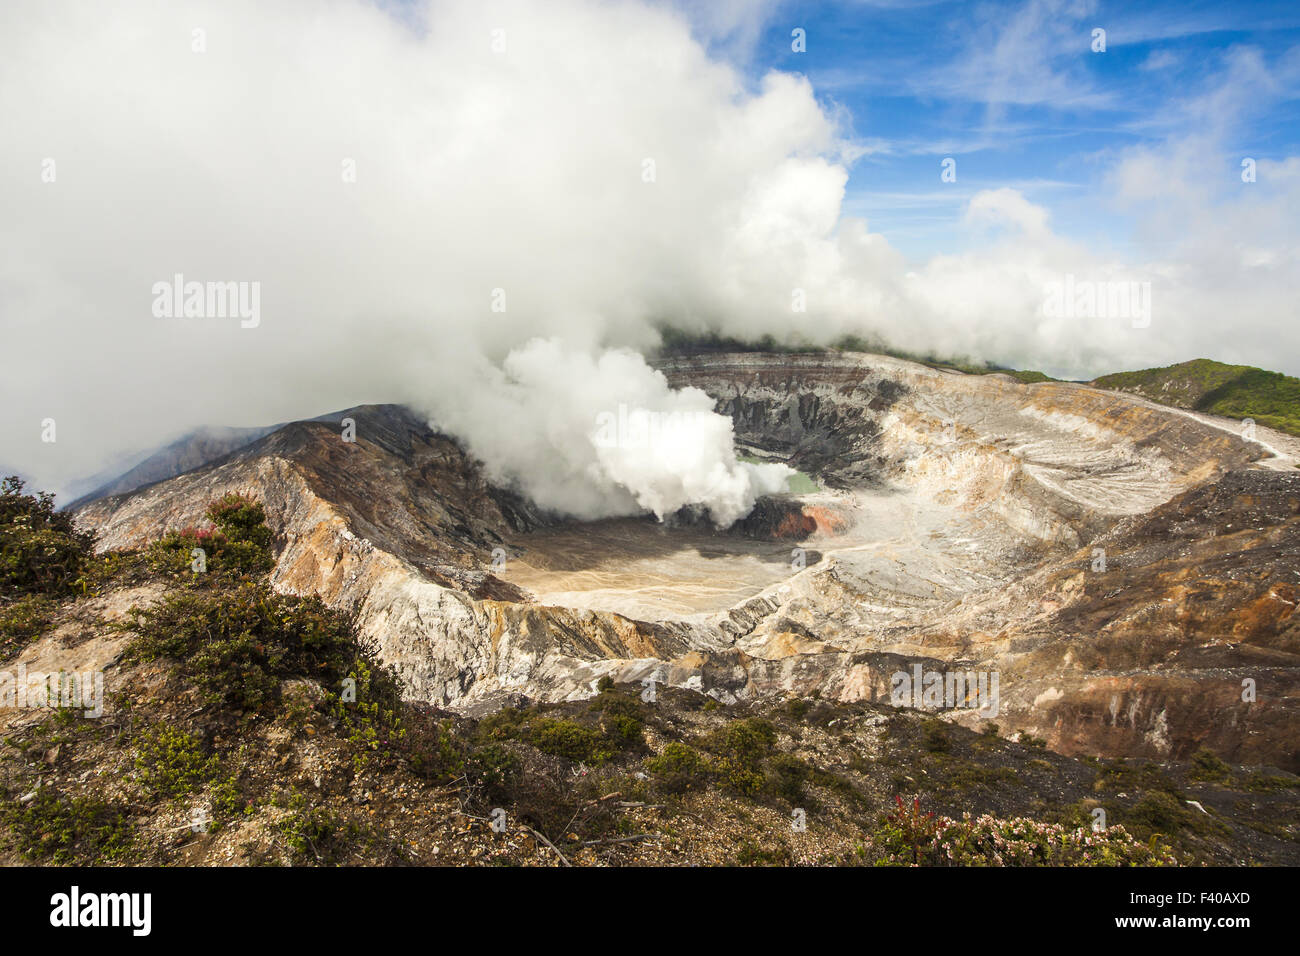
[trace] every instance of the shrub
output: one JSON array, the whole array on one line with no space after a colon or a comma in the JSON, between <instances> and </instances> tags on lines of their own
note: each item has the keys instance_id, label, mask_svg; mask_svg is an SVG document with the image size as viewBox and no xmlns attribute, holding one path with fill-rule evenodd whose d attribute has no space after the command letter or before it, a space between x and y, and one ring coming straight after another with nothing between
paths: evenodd
<instances>
[{"instance_id":1,"label":"shrub","mask_svg":"<svg viewBox=\"0 0 1300 956\"><path fill-rule=\"evenodd\" d=\"M687 790L701 788L707 781L708 768L705 760L697 751L682 743L672 742L666 744L661 754L647 759L644 763L647 772L656 777L661 787L668 793L679 793Z\"/></svg>"},{"instance_id":2,"label":"shrub","mask_svg":"<svg viewBox=\"0 0 1300 956\"><path fill-rule=\"evenodd\" d=\"M1244 788L1252 792L1275 792L1288 789L1300 788L1300 778L1278 774L1273 774L1262 771L1253 771L1245 777Z\"/></svg>"},{"instance_id":3,"label":"shrub","mask_svg":"<svg viewBox=\"0 0 1300 956\"><path fill-rule=\"evenodd\" d=\"M272 532L266 524L264 507L253 499L236 493L230 493L209 505L206 513L210 521L232 541L249 543L265 549L270 547L272 540Z\"/></svg>"},{"instance_id":4,"label":"shrub","mask_svg":"<svg viewBox=\"0 0 1300 956\"><path fill-rule=\"evenodd\" d=\"M507 799L520 772L522 764L518 756L506 746L498 743L492 743L473 751L467 761L469 776L472 782L483 788L485 797L491 801L499 801Z\"/></svg>"},{"instance_id":5,"label":"shrub","mask_svg":"<svg viewBox=\"0 0 1300 956\"><path fill-rule=\"evenodd\" d=\"M479 742L520 741L542 752L577 762L600 765L627 751L644 748L642 709L637 701L610 690L589 700L586 714L576 718L543 716L535 710L507 707L482 719L477 726L476 737ZM592 717L599 721L593 727Z\"/></svg>"},{"instance_id":6,"label":"shrub","mask_svg":"<svg viewBox=\"0 0 1300 956\"><path fill-rule=\"evenodd\" d=\"M171 594L152 607L131 610L127 627L137 634L128 652L132 658L145 661L166 657L175 661L179 672L197 684L209 702L220 702L251 709L260 708L276 696L281 680L298 677L317 680L329 687L338 687L360 657L352 636L350 617L326 607L317 597L304 598L276 594L266 584L246 582L214 593Z\"/></svg>"},{"instance_id":7,"label":"shrub","mask_svg":"<svg viewBox=\"0 0 1300 956\"><path fill-rule=\"evenodd\" d=\"M398 709L394 714L394 743L398 752L405 755L414 773L431 780L448 781L462 774L466 767L466 749L455 733L450 721L436 721L415 709L409 720L402 720Z\"/></svg>"},{"instance_id":8,"label":"shrub","mask_svg":"<svg viewBox=\"0 0 1300 956\"><path fill-rule=\"evenodd\" d=\"M107 802L85 797L64 797L52 787L42 787L28 803L13 802L5 806L0 817L20 853L31 860L59 864L91 865L127 859L131 851L133 836L125 808Z\"/></svg>"},{"instance_id":9,"label":"shrub","mask_svg":"<svg viewBox=\"0 0 1300 956\"><path fill-rule=\"evenodd\" d=\"M527 724L527 713L519 708L507 706L481 720L477 728L477 734L480 739L494 741L520 739Z\"/></svg>"},{"instance_id":10,"label":"shrub","mask_svg":"<svg viewBox=\"0 0 1300 956\"><path fill-rule=\"evenodd\" d=\"M1159 767L1150 763L1131 764L1122 757L1099 765L1094 789L1099 791L1113 789L1132 791L1143 790L1159 790L1177 794L1178 788L1174 781Z\"/></svg>"},{"instance_id":11,"label":"shrub","mask_svg":"<svg viewBox=\"0 0 1300 956\"><path fill-rule=\"evenodd\" d=\"M305 795L294 791L287 804L288 813L277 825L277 830L283 835L295 861L335 862L346 848L365 834L359 826L344 821L326 807L310 803Z\"/></svg>"},{"instance_id":12,"label":"shrub","mask_svg":"<svg viewBox=\"0 0 1300 956\"><path fill-rule=\"evenodd\" d=\"M715 739L717 747L726 755L745 762L754 763L770 753L776 741L776 731L771 723L761 718L749 718L732 722L720 731Z\"/></svg>"},{"instance_id":13,"label":"shrub","mask_svg":"<svg viewBox=\"0 0 1300 956\"><path fill-rule=\"evenodd\" d=\"M530 723L527 741L539 750L578 762L602 763L612 755L608 748L604 747L601 736L594 731L573 721L553 718L540 718Z\"/></svg>"},{"instance_id":14,"label":"shrub","mask_svg":"<svg viewBox=\"0 0 1300 956\"><path fill-rule=\"evenodd\" d=\"M899 796L895 796L896 808L885 816L876 835L876 842L890 854L890 862L905 862L919 866L923 861L923 853L929 853L943 830L951 822L944 818L938 818L935 813L922 811L919 798L914 798L910 806Z\"/></svg>"},{"instance_id":15,"label":"shrub","mask_svg":"<svg viewBox=\"0 0 1300 956\"><path fill-rule=\"evenodd\" d=\"M604 740L617 750L638 749L644 747L644 711L638 701L610 690L593 699L589 704L588 712L599 715L600 730Z\"/></svg>"},{"instance_id":16,"label":"shrub","mask_svg":"<svg viewBox=\"0 0 1300 956\"><path fill-rule=\"evenodd\" d=\"M135 764L138 780L149 794L166 798L177 798L196 792L216 776L219 770L218 758L203 754L197 738L180 729L164 725L142 739L137 746Z\"/></svg>"},{"instance_id":17,"label":"shrub","mask_svg":"<svg viewBox=\"0 0 1300 956\"><path fill-rule=\"evenodd\" d=\"M1228 780L1231 775L1231 767L1216 754L1205 748L1200 748L1191 758L1192 766L1188 773L1188 779L1212 782L1222 782Z\"/></svg>"},{"instance_id":18,"label":"shrub","mask_svg":"<svg viewBox=\"0 0 1300 956\"><path fill-rule=\"evenodd\" d=\"M1119 825L1094 833L1090 827L1069 827L1022 818L997 818L987 814L973 820L969 813L957 820L922 811L917 798L909 805L896 796L896 810L885 817L871 839L874 847L882 853L876 863L883 865L994 866L1170 866L1179 862L1171 851L1154 839L1144 845Z\"/></svg>"},{"instance_id":19,"label":"shrub","mask_svg":"<svg viewBox=\"0 0 1300 956\"><path fill-rule=\"evenodd\" d=\"M49 625L54 615L55 603L43 594L29 594L9 604L0 605L0 659L6 658L38 636Z\"/></svg>"},{"instance_id":20,"label":"shrub","mask_svg":"<svg viewBox=\"0 0 1300 956\"><path fill-rule=\"evenodd\" d=\"M0 597L14 598L26 594L59 595L70 591L80 574L93 545L94 535L76 530L71 515L55 511L53 495L44 492L34 495L23 494L24 482L15 475L0 480Z\"/></svg>"},{"instance_id":21,"label":"shrub","mask_svg":"<svg viewBox=\"0 0 1300 956\"><path fill-rule=\"evenodd\" d=\"M935 753L943 753L948 751L951 745L946 725L936 718L927 718L923 725L923 745L928 752Z\"/></svg>"},{"instance_id":22,"label":"shrub","mask_svg":"<svg viewBox=\"0 0 1300 956\"><path fill-rule=\"evenodd\" d=\"M192 573L193 551L200 548L204 553L205 575L257 576L269 572L274 566L271 529L265 524L265 513L262 505L248 498L235 494L229 494L209 505L205 516L215 525L210 528L189 527L176 531L170 531L148 548L148 562L150 569L158 573L177 575Z\"/></svg>"},{"instance_id":23,"label":"shrub","mask_svg":"<svg viewBox=\"0 0 1300 956\"><path fill-rule=\"evenodd\" d=\"M368 657L352 649L352 663L345 676L336 685L331 681L325 681L327 686L337 686L339 691L327 691L328 710L340 724L354 750L354 769L360 773L377 757L382 759L397 751L405 754L416 772L429 777L438 777L455 764L456 756L447 750L450 745L443 732L425 713L416 724L420 729L417 740L408 740L408 729L402 717L406 709L401 700L400 689L392 671L373 664ZM354 699L344 699L342 681L352 681Z\"/></svg>"},{"instance_id":24,"label":"shrub","mask_svg":"<svg viewBox=\"0 0 1300 956\"><path fill-rule=\"evenodd\" d=\"M717 769L722 778L731 789L744 796L756 796L767 781L762 769L762 762L774 749L776 738L775 728L767 721L760 718L750 718L733 722L715 733L711 740L712 745L720 754Z\"/></svg>"},{"instance_id":25,"label":"shrub","mask_svg":"<svg viewBox=\"0 0 1300 956\"><path fill-rule=\"evenodd\" d=\"M1192 811L1177 797L1170 793L1162 791L1146 792L1139 801L1125 815L1125 820L1140 832L1144 831L1155 834L1175 834L1186 828L1197 829L1198 820L1195 815L1199 811Z\"/></svg>"},{"instance_id":26,"label":"shrub","mask_svg":"<svg viewBox=\"0 0 1300 956\"><path fill-rule=\"evenodd\" d=\"M807 763L791 754L778 754L768 760L767 787L771 792L793 804L799 804L804 799L804 785L812 776L812 769Z\"/></svg>"}]
</instances>

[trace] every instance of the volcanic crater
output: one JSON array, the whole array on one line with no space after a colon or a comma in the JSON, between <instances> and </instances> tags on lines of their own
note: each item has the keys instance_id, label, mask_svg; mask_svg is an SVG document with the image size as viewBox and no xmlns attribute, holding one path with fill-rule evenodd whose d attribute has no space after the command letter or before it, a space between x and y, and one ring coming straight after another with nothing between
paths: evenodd
<instances>
[{"instance_id":1,"label":"volcanic crater","mask_svg":"<svg viewBox=\"0 0 1300 956\"><path fill-rule=\"evenodd\" d=\"M999 672L1001 729L1028 731L1063 753L1179 759L1206 745L1232 761L1300 768L1300 631L1294 613L1300 576L1300 484L1294 440L1262 427L1247 441L1235 424L1084 385L952 372L875 354L696 353L656 363L672 385L702 388L733 422L738 450L749 460L785 462L810 478L817 490L762 499L748 518L720 531L698 514L576 522L542 512L514 490L493 485L458 443L403 406L365 406L338 414L355 419L357 441L345 444L331 418L287 425L193 471L80 507L79 522L98 531L100 548L130 547L200 519L209 500L231 490L257 496L280 538L274 587L356 609L362 633L399 673L411 698L474 714L522 695L551 701L591 696L599 679L653 680L700 691L723 701L796 693L838 700L889 700L891 674L914 665ZM987 717L957 706L944 718L978 727ZM1246 679L1258 686L1257 700L1242 700Z\"/></svg>"}]
</instances>

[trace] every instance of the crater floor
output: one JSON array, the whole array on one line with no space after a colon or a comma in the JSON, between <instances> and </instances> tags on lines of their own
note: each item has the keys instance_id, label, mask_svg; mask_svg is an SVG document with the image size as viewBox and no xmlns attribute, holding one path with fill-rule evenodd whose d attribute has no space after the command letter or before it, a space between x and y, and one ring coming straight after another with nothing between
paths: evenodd
<instances>
[{"instance_id":1,"label":"crater floor","mask_svg":"<svg viewBox=\"0 0 1300 956\"><path fill-rule=\"evenodd\" d=\"M790 544L746 539L738 534L712 533L695 527L672 527L637 519L613 519L535 532L510 539L523 553L509 560L499 576L531 593L540 603L608 611L643 620L672 620L726 610L794 574Z\"/></svg>"}]
</instances>

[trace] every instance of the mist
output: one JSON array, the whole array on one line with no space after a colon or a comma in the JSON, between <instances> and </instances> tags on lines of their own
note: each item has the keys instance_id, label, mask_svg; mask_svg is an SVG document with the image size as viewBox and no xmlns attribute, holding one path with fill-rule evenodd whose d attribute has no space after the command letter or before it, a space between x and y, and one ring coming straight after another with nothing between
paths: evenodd
<instances>
[{"instance_id":1,"label":"mist","mask_svg":"<svg viewBox=\"0 0 1300 956\"><path fill-rule=\"evenodd\" d=\"M659 326L824 344L855 333L905 348L1085 374L1210 354L1221 359L1278 355L1277 327L1296 337L1294 252L1234 264L1214 257L1242 239L1292 250L1300 164L1272 164L1270 185L1221 214L1221 197L1164 193L1159 208L1183 214L1148 218L1150 244L1127 258L1053 234L1049 213L1009 188L978 193L959 228L978 240L922 263L909 262L864 220L841 213L850 168L861 152L838 110L799 75L771 72L756 82L710 51L700 24L676 8L629 2L371 4L351 0L132 2L107 10L85 3L8 4L0 13L0 208L0 303L6 347L0 463L53 490L201 424L248 426L307 417L365 402L406 402L464 442L494 476L554 510L587 518L701 505L725 525L783 484L788 469L738 461L729 424L698 391L673 391L639 355L657 346ZM1043 315L1043 288L1068 273L1100 281L1152 280L1151 325ZM179 275L199 283L232 283L258 317L156 308L155 288ZM622 412L674 423L649 440L601 430ZM1142 153L1116 162L1114 193L1141 188L1143 170L1161 158ZM1181 257L1159 258L1196 217L1216 223ZM1269 317L1224 341L1223 313L1240 305ZM1259 236L1254 211L1267 205L1276 235ZM1170 156L1198 151L1172 142Z\"/></svg>"}]
</instances>

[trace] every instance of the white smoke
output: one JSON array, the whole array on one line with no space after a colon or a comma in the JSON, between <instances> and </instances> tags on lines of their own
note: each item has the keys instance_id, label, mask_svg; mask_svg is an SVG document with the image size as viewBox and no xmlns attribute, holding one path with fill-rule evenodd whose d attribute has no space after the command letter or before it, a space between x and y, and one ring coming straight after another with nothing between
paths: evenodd
<instances>
[{"instance_id":1,"label":"white smoke","mask_svg":"<svg viewBox=\"0 0 1300 956\"><path fill-rule=\"evenodd\" d=\"M370 401L407 401L461 437L492 470L550 507L586 516L704 504L723 522L779 483L779 473L738 463L723 419L700 416L655 451L601 444L597 416L639 406L660 416L705 410L698 393L674 393L639 360L609 349L654 347L660 322L748 338L769 334L825 344L847 333L877 335L906 348L1092 372L1250 349L1295 356L1296 305L1295 226L1300 180L1295 163L1264 164L1245 208L1170 196L1169 232L1218 235L1191 214L1231 228L1224 240L1195 246L1187 262L1124 264L1053 235L1047 214L1010 190L977 195L967 226L1001 223L1001 237L914 268L863 220L841 216L852 147L804 77L772 72L755 85L710 53L681 13L633 0L580 0L379 4L355 0L135 0L108 8L72 0L0 5L0 302L5 350L0 437L4 460L47 488L202 424L263 425ZM1152 278L1156 300L1151 328L1044 317L1043 287L1063 276ZM152 314L153 287L179 273L197 282L260 282L260 321L251 329L230 318L163 318ZM1116 192L1140 188L1150 157L1130 156ZM1261 317L1224 338L1223 314ZM1250 238L1246 266L1217 253ZM724 16L718 29L743 46L738 17ZM1248 232L1259 210L1271 209L1265 235ZM57 421L57 442L41 441L45 420Z\"/></svg>"},{"instance_id":2,"label":"white smoke","mask_svg":"<svg viewBox=\"0 0 1300 956\"><path fill-rule=\"evenodd\" d=\"M756 465L736 460L730 419L714 412L711 398L696 388L672 390L661 373L649 367L637 352L610 349L597 357L566 350L558 341L535 340L510 353L501 368L486 364L474 394L461 401L437 398L438 422L464 438L470 450L486 462L492 478L522 488L538 505L589 519L651 510L661 519L687 505L705 505L716 523L726 526L748 513L758 495L782 491L792 470L781 464Z\"/></svg>"}]
</instances>

